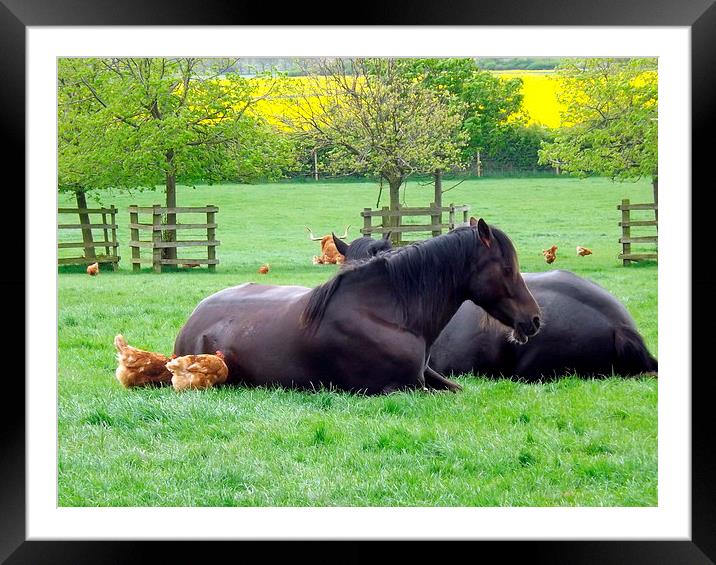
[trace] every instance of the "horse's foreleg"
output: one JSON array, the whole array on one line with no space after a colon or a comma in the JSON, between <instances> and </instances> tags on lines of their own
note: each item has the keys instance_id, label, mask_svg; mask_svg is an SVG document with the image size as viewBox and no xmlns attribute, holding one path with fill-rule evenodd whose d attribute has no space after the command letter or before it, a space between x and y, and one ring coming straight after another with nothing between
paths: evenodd
<instances>
[{"instance_id":1,"label":"horse's foreleg","mask_svg":"<svg viewBox=\"0 0 716 565\"><path fill-rule=\"evenodd\" d=\"M461 391L463 387L457 383L450 380L440 374L431 368L426 364L424 372L425 383L427 387L437 390L448 390L455 392Z\"/></svg>"}]
</instances>

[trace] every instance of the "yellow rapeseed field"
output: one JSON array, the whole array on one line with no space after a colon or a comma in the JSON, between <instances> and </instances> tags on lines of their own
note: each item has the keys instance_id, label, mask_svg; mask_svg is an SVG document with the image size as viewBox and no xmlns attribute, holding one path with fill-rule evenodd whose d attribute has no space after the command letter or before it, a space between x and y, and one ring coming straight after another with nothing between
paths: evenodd
<instances>
[{"instance_id":1,"label":"yellow rapeseed field","mask_svg":"<svg viewBox=\"0 0 716 565\"><path fill-rule=\"evenodd\" d=\"M495 71L496 76L508 78L520 77L523 82L523 109L529 117L529 123L537 123L552 128L560 127L560 106L557 100L556 93L558 86L558 80L552 71L537 71L515 70L513 71ZM284 78L272 91L267 98L261 100L254 106L253 111L257 114L263 116L268 122L280 127L284 126L281 117L291 117L296 110L296 91L306 84L306 79L302 77ZM269 83L268 78L251 79L256 82L256 92L258 96L264 94ZM316 103L320 100L318 93L312 98Z\"/></svg>"},{"instance_id":2,"label":"yellow rapeseed field","mask_svg":"<svg viewBox=\"0 0 716 565\"><path fill-rule=\"evenodd\" d=\"M528 115L530 123L537 123L552 128L560 127L560 107L556 95L559 84L559 80L552 71L541 71L511 70L509 71L497 71L493 73L502 78L521 78L523 82L522 92L523 96L523 108Z\"/></svg>"}]
</instances>

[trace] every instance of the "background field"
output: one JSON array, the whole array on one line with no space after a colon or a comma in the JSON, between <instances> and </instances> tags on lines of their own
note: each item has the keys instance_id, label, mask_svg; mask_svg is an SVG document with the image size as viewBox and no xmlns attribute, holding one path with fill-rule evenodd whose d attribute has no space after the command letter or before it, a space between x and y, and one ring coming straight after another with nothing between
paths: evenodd
<instances>
[{"instance_id":1,"label":"background field","mask_svg":"<svg viewBox=\"0 0 716 565\"><path fill-rule=\"evenodd\" d=\"M90 278L80 268L59 270L59 501L60 506L309 505L657 505L657 383L655 379L565 380L535 385L460 376L465 391L459 394L404 393L372 398L329 392L310 394L279 390L222 389L178 394L171 389L126 391L114 378L113 335L123 333L131 345L171 353L174 337L199 300L217 290L247 281L314 286L330 278L336 267L310 265L319 244L308 241L305 224L321 235L353 223L350 236L358 237L359 209L375 206L377 184L368 182L321 182L179 188L179 205L218 204L219 267L213 276L202 269L159 275L130 272L126 205L161 203L160 192L104 197L103 203L119 206L121 270ZM534 179L470 179L445 195L445 203L470 204L474 214L504 229L516 244L523 272L563 268L591 278L615 294L631 312L651 351L657 355L657 272L655 263L621 267L617 205L622 198L650 202L651 188L647 182L615 184L605 179L538 178ZM433 188L410 181L406 191L407 205L429 203ZM558 261L545 265L540 250L558 244ZM581 259L574 254L576 244L592 248L595 254ZM257 275L256 270L263 262L272 265L268 276ZM73 205L71 200L60 197L60 205Z\"/></svg>"},{"instance_id":2,"label":"background field","mask_svg":"<svg viewBox=\"0 0 716 565\"><path fill-rule=\"evenodd\" d=\"M560 112L563 108L557 100L557 92L560 85L560 79L552 70L506 70L502 71L491 71L497 76L505 79L520 78L523 83L521 91L523 98L522 109L527 115L529 124L539 124L552 128L557 128L561 125ZM282 123L278 116L292 115L292 105L290 98L295 95L297 85L306 84L306 77L291 77L285 79L277 94L258 102L254 111L274 125L280 126ZM270 81L262 79L253 79L258 86L258 94L263 94Z\"/></svg>"}]
</instances>

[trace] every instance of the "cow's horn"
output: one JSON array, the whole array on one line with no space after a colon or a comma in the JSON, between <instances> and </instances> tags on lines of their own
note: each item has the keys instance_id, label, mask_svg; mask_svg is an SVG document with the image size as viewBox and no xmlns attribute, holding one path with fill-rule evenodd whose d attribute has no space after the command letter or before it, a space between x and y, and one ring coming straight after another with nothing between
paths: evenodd
<instances>
[{"instance_id":1,"label":"cow's horn","mask_svg":"<svg viewBox=\"0 0 716 565\"><path fill-rule=\"evenodd\" d=\"M345 231L343 235L343 236L338 237L338 239L346 239L348 232L348 230L350 226L350 224L346 226Z\"/></svg>"},{"instance_id":2,"label":"cow's horn","mask_svg":"<svg viewBox=\"0 0 716 565\"><path fill-rule=\"evenodd\" d=\"M309 233L309 239L312 241L317 241L323 239L320 237L314 237L311 230L308 226L305 226L307 230Z\"/></svg>"}]
</instances>

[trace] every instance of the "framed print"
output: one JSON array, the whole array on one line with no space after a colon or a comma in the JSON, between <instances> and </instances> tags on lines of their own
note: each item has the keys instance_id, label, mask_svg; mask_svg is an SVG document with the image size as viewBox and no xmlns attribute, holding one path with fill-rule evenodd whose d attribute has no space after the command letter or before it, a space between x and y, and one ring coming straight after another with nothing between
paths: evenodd
<instances>
[{"instance_id":1,"label":"framed print","mask_svg":"<svg viewBox=\"0 0 716 565\"><path fill-rule=\"evenodd\" d=\"M17 410L4 412L1 556L10 563L124 560L136 554L140 539L152 554L208 558L217 546L161 541L240 541L261 552L271 540L290 542L265 551L295 552L294 542L311 552L347 550L358 557L375 551L401 551L398 543L387 549L376 541L469 541L472 552L486 550L538 562L706 562L716 559L711 394L707 352L713 281L709 268L709 184L706 179L716 86L713 83L716 7L708 2L631 2L607 7L583 2L568 11L555 2L485 7L468 4L403 6L394 3L358 15L352 26L324 25L299 17L284 27L296 9L263 15L258 7L153 3L79 6L74 2L5 2L0 7L6 88L1 89L7 164L26 162L25 192L12 209L25 209L25 270L8 264L3 289L26 298L25 380L6 375L6 397ZM211 69L216 57L296 59L307 66L320 57L350 60L350 73L360 68L357 58L370 57L366 74L381 72L385 58L638 58L658 63L658 161L654 182L639 189L650 196L653 184L655 220L618 215L629 211L629 202L608 200L614 226L562 243L549 254L550 226L570 211L564 202L546 197L523 208L526 227L510 228L523 266L546 270L598 258L601 238L622 219L621 227L656 225L662 215L658 266L617 266L611 280L627 307L631 299L644 311L636 319L653 351L659 344L662 370L658 380L630 380L632 388L569 392L569 384L550 384L548 400L520 401L509 382L467 386L474 405L451 409L445 393L426 396L433 409L409 397L378 402L326 390L315 393L250 389L243 398L221 398L223 389L176 395L172 390L126 391L113 379L115 350L106 336L123 333L131 345L133 328L148 326L145 344L168 329L176 333L192 309L213 292L239 282L313 286L290 247L315 250L311 272L356 273L365 266L332 268L328 249L316 241L332 230L337 253L348 257L349 228L396 244L414 241L397 213L412 206L441 207L424 195L428 182L400 177L396 190L381 164L360 171L377 173L383 193L368 189L371 208L350 209L355 217L314 211L340 210L337 179L329 192L304 196L319 175L363 168L378 146L369 146L357 161L355 145L341 155L323 123L297 113L316 129L296 165L270 131L242 121L242 129L222 129L222 136L250 139L261 151L245 153L245 145L230 146L244 158L238 165L244 178L259 183L262 193L225 188L187 200L191 207L169 200L169 187L205 184L198 167L218 183L235 153L217 153L226 137L187 133L218 126L225 112L243 114L238 93L250 72L240 67ZM90 70L76 66L62 76L63 61L82 61L86 57L195 58L217 84L232 83L233 105L214 111L225 92L207 102L208 80L198 96L191 93L189 77L172 91L188 102L184 123L176 106L176 137L189 141L183 155L186 173L139 179L141 168L153 165L129 151L108 157L83 138L80 152L58 157L58 81L72 75L99 114L114 86L109 76L138 76L141 89L167 67L107 65L93 84ZM86 265L62 267L57 275L59 251L89 244L65 239L57 228L59 211L74 210L82 224L93 205L69 190L56 201L43 196L42 187L73 184L58 177L58 162L81 171L87 154L104 168L91 182L127 175L127 183L167 184L166 207L160 193L122 192L120 181L112 186L112 200L102 200L100 230L105 230L95 275ZM476 234L486 249L497 231L476 219L500 217L523 205L512 197L499 204L454 185L445 231ZM538 335L542 313L533 300L508 318L514 341ZM421 94L412 92L414 122L424 118L433 140L448 130L453 115L430 110L421 114ZM574 493L573 482L563 482L559 434L568 434L573 449L580 453L566 465L579 470L581 484L599 485ZM496 457L471 462L482 451L444 436L447 417L459 422L466 440L494 441ZM478 420L478 407L519 436L519 441L504 440L502 429L467 433L460 412ZM431 170L452 167L450 139L439 144L441 161L434 160L438 145L427 145L426 156L404 158ZM248 371L221 340L228 330L200 336L232 372L234 365ZM207 258L175 251L181 242L171 224L202 230L190 247L207 247ZM268 179L274 169L302 171L296 188L273 190ZM164 337L157 339L165 381L178 389ZM620 231L620 259L628 262L629 246L657 241ZM598 411L602 395L622 395L630 408ZM543 157L544 179L561 173L563 156ZM578 422L560 413L579 405L594 418ZM510 409L502 413L485 404L491 394L501 394ZM552 475L533 474L533 485L521 471L549 463ZM239 472L224 462L262 452ZM253 325L277 314L262 300ZM222 259L248 262L221 278ZM115 112L135 132L137 111ZM571 205L586 218L595 204L587 199ZM612 102L652 70L612 91ZM149 148L171 161L165 138ZM244 417L255 432L231 438ZM92 134L107 140L112 126L92 125ZM330 80L330 67L315 71L316 86ZM271 350L280 351L295 336L280 334ZM451 382L426 371L422 385ZM340 225L313 225L315 218L347 219ZM480 151L469 153L477 168L490 162ZM343 133L355 125L351 115L337 118ZM120 274L102 273L121 254ZM72 94L64 101L70 108L89 102ZM85 307L93 293L105 306L91 310ZM627 419L629 436L609 433ZM300 374L302 356L291 354L292 370ZM179 359L199 351L174 345ZM287 469L307 474L291 486ZM268 355L265 367L280 364L281 353ZM122 103L130 103L137 90L122 90ZM63 310L59 293L71 298L73 309ZM620 441L636 444L623 458ZM429 359L438 364L435 334ZM118 380L125 346L120 334ZM605 182L599 203L613 195ZM192 152L197 145L213 147L211 153ZM429 472L434 485L410 469ZM174 467L165 479L159 473L162 465ZM58 385L53 371L70 375ZM442 230L440 216L426 214ZM491 482L500 482L502 491L490 491Z\"/></svg>"}]
</instances>

